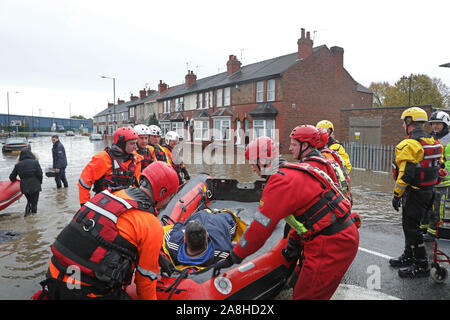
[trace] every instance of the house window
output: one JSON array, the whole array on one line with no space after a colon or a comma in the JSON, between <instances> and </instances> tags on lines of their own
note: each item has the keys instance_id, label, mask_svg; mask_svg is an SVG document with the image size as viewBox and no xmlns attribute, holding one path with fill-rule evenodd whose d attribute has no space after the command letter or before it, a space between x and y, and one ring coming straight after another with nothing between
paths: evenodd
<instances>
[{"instance_id":1,"label":"house window","mask_svg":"<svg viewBox=\"0 0 450 320\"><path fill-rule=\"evenodd\" d=\"M275 137L275 120L273 119L268 119L264 120L254 120L253 123L253 140L257 139L259 137L264 136L271 137L273 140Z\"/></svg>"},{"instance_id":2,"label":"house window","mask_svg":"<svg viewBox=\"0 0 450 320\"><path fill-rule=\"evenodd\" d=\"M198 96L198 108L201 109L203 108L203 93L199 93Z\"/></svg>"},{"instance_id":3,"label":"house window","mask_svg":"<svg viewBox=\"0 0 450 320\"><path fill-rule=\"evenodd\" d=\"M171 131L171 126L170 122L162 122L160 123L162 134L164 137L165 135L168 131Z\"/></svg>"},{"instance_id":4,"label":"house window","mask_svg":"<svg viewBox=\"0 0 450 320\"><path fill-rule=\"evenodd\" d=\"M258 81L256 85L256 102L263 102L264 100L264 81Z\"/></svg>"},{"instance_id":5,"label":"house window","mask_svg":"<svg viewBox=\"0 0 450 320\"><path fill-rule=\"evenodd\" d=\"M164 101L163 104L163 113L169 113L169 108L168 110L167 105L168 101Z\"/></svg>"},{"instance_id":6,"label":"house window","mask_svg":"<svg viewBox=\"0 0 450 320\"><path fill-rule=\"evenodd\" d=\"M224 89L224 106L229 106L231 101L230 93L230 89L229 87Z\"/></svg>"},{"instance_id":7,"label":"house window","mask_svg":"<svg viewBox=\"0 0 450 320\"><path fill-rule=\"evenodd\" d=\"M184 131L183 122L172 122L172 131L176 131L179 136L179 137L183 138L184 136Z\"/></svg>"},{"instance_id":8,"label":"house window","mask_svg":"<svg viewBox=\"0 0 450 320\"><path fill-rule=\"evenodd\" d=\"M127 120L127 114L128 113L124 112L122 114L122 119L120 120L125 121Z\"/></svg>"},{"instance_id":9,"label":"house window","mask_svg":"<svg viewBox=\"0 0 450 320\"><path fill-rule=\"evenodd\" d=\"M218 89L216 92L216 106L218 107L222 107L223 103L222 102L223 93L223 89Z\"/></svg>"},{"instance_id":10,"label":"house window","mask_svg":"<svg viewBox=\"0 0 450 320\"><path fill-rule=\"evenodd\" d=\"M205 108L209 108L210 106L209 96L209 92L205 92Z\"/></svg>"},{"instance_id":11,"label":"house window","mask_svg":"<svg viewBox=\"0 0 450 320\"><path fill-rule=\"evenodd\" d=\"M267 81L267 101L274 101L275 99L275 80L273 79Z\"/></svg>"},{"instance_id":12,"label":"house window","mask_svg":"<svg viewBox=\"0 0 450 320\"><path fill-rule=\"evenodd\" d=\"M194 123L194 140L209 140L209 121L207 120L195 120Z\"/></svg>"},{"instance_id":13,"label":"house window","mask_svg":"<svg viewBox=\"0 0 450 320\"><path fill-rule=\"evenodd\" d=\"M213 124L213 133L214 139L219 141L230 140L230 124L231 120L227 118L228 119L214 119Z\"/></svg>"},{"instance_id":14,"label":"house window","mask_svg":"<svg viewBox=\"0 0 450 320\"><path fill-rule=\"evenodd\" d=\"M133 108L130 108L129 111L130 114L130 118L134 118L135 110L134 106Z\"/></svg>"}]
</instances>

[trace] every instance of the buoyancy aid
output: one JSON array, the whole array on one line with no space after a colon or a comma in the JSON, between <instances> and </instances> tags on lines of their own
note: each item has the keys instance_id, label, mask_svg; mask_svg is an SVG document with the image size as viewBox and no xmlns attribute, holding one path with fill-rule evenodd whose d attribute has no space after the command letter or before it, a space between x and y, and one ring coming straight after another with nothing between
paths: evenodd
<instances>
[{"instance_id":1,"label":"buoyancy aid","mask_svg":"<svg viewBox=\"0 0 450 320\"><path fill-rule=\"evenodd\" d=\"M142 171L150 164L156 160L154 160L154 156L151 152L147 146L143 148L137 148L137 152L142 156L143 156L143 160L141 160L141 165L142 163L141 170Z\"/></svg>"},{"instance_id":2,"label":"buoyancy aid","mask_svg":"<svg viewBox=\"0 0 450 320\"><path fill-rule=\"evenodd\" d=\"M422 130L418 131L413 131L409 138L409 139L413 139L420 143L420 144L423 149L424 158L417 163L409 162L406 163L404 174L402 180L406 183L419 188L436 185L438 183L439 173L439 169L441 164L442 150L442 146L437 139L435 140L429 136L424 136Z\"/></svg>"},{"instance_id":3,"label":"buoyancy aid","mask_svg":"<svg viewBox=\"0 0 450 320\"><path fill-rule=\"evenodd\" d=\"M148 201L143 200L137 195L131 200L118 197L105 190L95 196L81 207L70 222L58 236L51 248L52 254L51 263L59 272L58 280L63 281L64 277L72 272L74 267L79 268L81 279L76 279L85 285L80 288L85 294L100 296L107 295L113 292L119 290L124 286L130 284L137 260L137 250L136 246L121 236L117 227L117 219L126 211L135 208L155 214L153 207ZM139 189L131 188L126 190L128 195L139 194ZM48 279L52 279L50 271L46 274Z\"/></svg>"},{"instance_id":4,"label":"buoyancy aid","mask_svg":"<svg viewBox=\"0 0 450 320\"><path fill-rule=\"evenodd\" d=\"M346 220L350 215L351 204L349 199L342 193L340 189L331 179L327 174L318 168L305 163L290 163L281 167L304 172L320 182L324 188L318 201L312 204L305 210L289 215L285 220L303 239L308 240L320 234L334 234L353 223L352 219Z\"/></svg>"},{"instance_id":5,"label":"buoyancy aid","mask_svg":"<svg viewBox=\"0 0 450 320\"><path fill-rule=\"evenodd\" d=\"M304 158L303 161L308 162L316 162L326 166L328 173L330 177L337 185L345 195L347 199L351 199L350 186L348 178L348 175L345 174L343 168L334 160L324 156L320 156L319 153L312 153Z\"/></svg>"},{"instance_id":6,"label":"buoyancy aid","mask_svg":"<svg viewBox=\"0 0 450 320\"><path fill-rule=\"evenodd\" d=\"M166 154L160 145L158 144L159 145L151 146L150 146L153 151L155 157L157 161L161 161L166 162L170 164L171 164L168 160Z\"/></svg>"},{"instance_id":7,"label":"buoyancy aid","mask_svg":"<svg viewBox=\"0 0 450 320\"><path fill-rule=\"evenodd\" d=\"M346 175L348 175L347 167L346 166L343 159L342 158L336 150L331 149L327 148L324 148L319 151L323 154L323 155L327 157L335 160L341 167Z\"/></svg>"},{"instance_id":8,"label":"buoyancy aid","mask_svg":"<svg viewBox=\"0 0 450 320\"><path fill-rule=\"evenodd\" d=\"M137 182L135 177L136 167L136 160L130 154L131 160L128 166L127 166L114 155L111 149L108 146L104 151L108 154L111 160L112 168L110 173L95 181L93 191L97 193L107 189L111 191L114 191L129 187L134 185L137 186Z\"/></svg>"}]
</instances>

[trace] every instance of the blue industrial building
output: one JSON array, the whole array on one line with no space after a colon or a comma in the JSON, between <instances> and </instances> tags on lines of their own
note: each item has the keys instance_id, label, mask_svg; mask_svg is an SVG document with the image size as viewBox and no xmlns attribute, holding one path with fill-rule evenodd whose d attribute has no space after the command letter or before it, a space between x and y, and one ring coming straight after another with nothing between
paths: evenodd
<instances>
[{"instance_id":1,"label":"blue industrial building","mask_svg":"<svg viewBox=\"0 0 450 320\"><path fill-rule=\"evenodd\" d=\"M47 117L37 116L31 116L12 114L4 114L0 113L0 125L4 130L8 125L8 117L9 119L9 124L13 129L17 126L18 131L61 131L70 130L74 131L86 129L87 128L89 132L92 132L93 125L92 120L84 120L64 118Z\"/></svg>"}]
</instances>

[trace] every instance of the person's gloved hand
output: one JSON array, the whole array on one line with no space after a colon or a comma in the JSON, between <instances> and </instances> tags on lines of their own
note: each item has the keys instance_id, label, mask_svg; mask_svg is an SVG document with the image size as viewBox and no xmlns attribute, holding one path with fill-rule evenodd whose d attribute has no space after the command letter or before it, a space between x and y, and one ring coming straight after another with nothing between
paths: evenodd
<instances>
[{"instance_id":1,"label":"person's gloved hand","mask_svg":"<svg viewBox=\"0 0 450 320\"><path fill-rule=\"evenodd\" d=\"M163 254L160 253L159 256L159 265L161 270L161 274L165 273L168 277L169 276L175 271L175 268L170 260L166 258Z\"/></svg>"},{"instance_id":2,"label":"person's gloved hand","mask_svg":"<svg viewBox=\"0 0 450 320\"><path fill-rule=\"evenodd\" d=\"M394 196L392 202L393 208L397 211L399 211L399 209L401 205L401 197Z\"/></svg>"},{"instance_id":3,"label":"person's gloved hand","mask_svg":"<svg viewBox=\"0 0 450 320\"><path fill-rule=\"evenodd\" d=\"M220 260L215 264L213 272L213 277L215 277L219 274L221 269L226 268L228 268L235 264L239 264L243 259L239 257L232 251L228 256L227 258Z\"/></svg>"},{"instance_id":4,"label":"person's gloved hand","mask_svg":"<svg viewBox=\"0 0 450 320\"><path fill-rule=\"evenodd\" d=\"M295 260L299 258L301 254L302 244L302 240L289 238L285 248L283 248L281 252L287 261L291 261Z\"/></svg>"},{"instance_id":5,"label":"person's gloved hand","mask_svg":"<svg viewBox=\"0 0 450 320\"><path fill-rule=\"evenodd\" d=\"M184 179L187 180L185 181L190 180L190 176L186 168L184 166L181 170L181 172L183 173Z\"/></svg>"}]
</instances>

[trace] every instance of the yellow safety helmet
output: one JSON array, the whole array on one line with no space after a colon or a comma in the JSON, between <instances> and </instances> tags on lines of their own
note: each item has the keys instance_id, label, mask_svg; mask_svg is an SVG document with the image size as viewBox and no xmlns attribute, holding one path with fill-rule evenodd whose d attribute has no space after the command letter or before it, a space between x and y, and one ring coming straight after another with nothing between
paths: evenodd
<instances>
[{"instance_id":1,"label":"yellow safety helmet","mask_svg":"<svg viewBox=\"0 0 450 320\"><path fill-rule=\"evenodd\" d=\"M316 125L316 127L320 127L328 129L331 129L334 133L334 127L332 123L333 122L331 122L327 120L323 120L319 121Z\"/></svg>"},{"instance_id":2,"label":"yellow safety helmet","mask_svg":"<svg viewBox=\"0 0 450 320\"><path fill-rule=\"evenodd\" d=\"M418 107L412 107L403 111L402 116L401 114L401 119L404 120L408 117L411 117L411 120L415 122L424 122L428 121L428 116L426 112L422 109Z\"/></svg>"}]
</instances>

